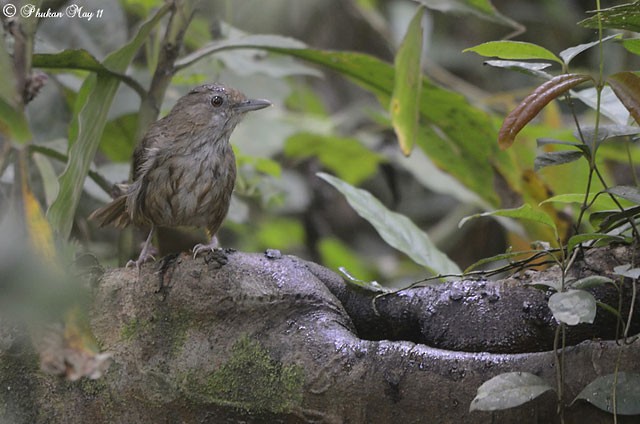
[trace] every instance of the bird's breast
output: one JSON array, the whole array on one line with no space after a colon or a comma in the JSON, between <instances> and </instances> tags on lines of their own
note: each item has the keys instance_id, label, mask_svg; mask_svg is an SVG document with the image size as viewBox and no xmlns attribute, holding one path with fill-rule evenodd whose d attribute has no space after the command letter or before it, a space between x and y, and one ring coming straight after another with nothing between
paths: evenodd
<instances>
[{"instance_id":1,"label":"bird's breast","mask_svg":"<svg viewBox=\"0 0 640 424\"><path fill-rule=\"evenodd\" d=\"M201 148L179 154L168 155L158 159L145 176L143 203L140 208L146 219L157 225L164 226L187 226L210 227L222 222L228 210L236 176L235 158L231 147L226 143L222 146L210 143Z\"/></svg>"}]
</instances>

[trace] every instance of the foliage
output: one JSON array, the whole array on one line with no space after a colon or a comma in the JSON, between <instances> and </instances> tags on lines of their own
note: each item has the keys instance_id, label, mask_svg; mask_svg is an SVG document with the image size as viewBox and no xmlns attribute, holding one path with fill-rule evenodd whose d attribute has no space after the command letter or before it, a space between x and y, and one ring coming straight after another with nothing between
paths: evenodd
<instances>
[{"instance_id":1,"label":"foliage","mask_svg":"<svg viewBox=\"0 0 640 424\"><path fill-rule=\"evenodd\" d=\"M638 280L636 265L616 269L620 281L597 276L575 281L565 277L581 248L612 242L637 243L640 193L637 184L617 184L606 163L625 163L632 171L640 155L632 144L640 130L628 122L640 120L640 76L628 70L604 75L603 45L640 55L640 42L619 34L604 36L603 28L638 31L638 2L601 10L580 24L598 30L598 38L560 51L529 42L500 40L465 49L489 59L484 62L499 71L510 70L542 81L503 118L493 105L439 83L435 75L423 73L430 52L428 16L433 10L476 17L521 33L524 27L498 12L489 0L418 0L403 23L398 43L392 42L391 28L376 1L357 0L354 7L388 47L389 60L358 51L320 49L291 37L271 34L248 34L233 26L231 16L210 21L195 7L216 8L218 4L184 0L125 0L111 11L123 15L121 33L131 33L130 39L104 51L62 44L57 52L33 50L37 20L19 19L27 42L0 43L0 69L6 77L0 84L0 134L7 140L0 150L0 176L22 190L11 190L12 201L22 207L26 232L41 254L52 258L55 242L64 244L70 238L81 239L93 250L100 250L99 233L85 221L88 211L107 198L113 183L127 180L132 149L150 124L192 85L216 78L240 86L248 94L269 98L279 106L260 117L251 118L233 134L240 175L224 236L238 243L234 247L255 249L274 248L298 250L341 270L350 282L372 290L383 290L375 280L386 274L379 261L363 259L367 253L353 253L359 245L347 236L334 237L327 228L340 225L319 213L342 210L341 198L399 253L389 279L398 278L399 268L430 275L421 281L462 274L460 267L438 248L438 238L424 231L424 214L412 219L394 210L399 191L406 195L413 180L427 188L451 195L477 209L459 223L490 216L502 223L515 251L484 259L467 269L480 269L495 261L513 261L530 242L541 240L530 258L545 258L561 267L563 279L553 283L549 306L558 323L557 341L561 340L565 326L593 322L598 305L586 288L607 284L620 285L623 277ZM548 384L528 373L512 373L495 377L480 388L471 409L492 410L517 406L551 389ZM68 113L63 132L54 136L36 127L24 91L37 79L31 68L46 70L57 85L59 106ZM341 75L364 91L367 108L327 107L325 95L310 88L325 69ZM611 412L626 413L629 400L637 400L635 376L616 374L620 387L610 380L599 381L594 394L578 396L604 409L612 386L625 399ZM599 69L593 73L576 64L585 53L598 51ZM559 122L563 116L555 100L565 101L564 109L576 123L574 135ZM374 197L385 195L378 182L388 183L391 200L384 202ZM355 222L354 218L334 213L333 220ZM623 335L627 338L632 316L623 321ZM592 109L580 115L577 101ZM126 21L136 22L136 29L126 28ZM560 375L556 392L562 393ZM41 209L48 209L46 223Z\"/></svg>"}]
</instances>

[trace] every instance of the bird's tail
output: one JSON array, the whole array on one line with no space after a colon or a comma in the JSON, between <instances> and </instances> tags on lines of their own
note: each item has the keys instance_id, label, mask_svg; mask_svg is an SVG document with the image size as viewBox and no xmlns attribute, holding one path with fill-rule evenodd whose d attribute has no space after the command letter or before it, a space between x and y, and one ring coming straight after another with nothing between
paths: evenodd
<instances>
[{"instance_id":1,"label":"bird's tail","mask_svg":"<svg viewBox=\"0 0 640 424\"><path fill-rule=\"evenodd\" d=\"M126 208L127 195L120 195L111 202L103 207L98 209L91 213L88 219L97 221L100 227L102 227L113 223L118 228L123 228L127 226L131 223L131 218Z\"/></svg>"}]
</instances>

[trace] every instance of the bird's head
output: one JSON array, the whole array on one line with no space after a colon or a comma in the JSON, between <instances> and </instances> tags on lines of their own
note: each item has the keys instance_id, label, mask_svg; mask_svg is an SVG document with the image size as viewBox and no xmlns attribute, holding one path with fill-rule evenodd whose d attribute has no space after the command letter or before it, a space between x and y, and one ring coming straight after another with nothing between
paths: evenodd
<instances>
[{"instance_id":1,"label":"bird's head","mask_svg":"<svg viewBox=\"0 0 640 424\"><path fill-rule=\"evenodd\" d=\"M218 131L222 134L231 132L238 123L247 112L262 109L271 105L270 101L262 99L249 99L239 91L220 84L206 84L196 87L178 101L170 113L176 119L204 129Z\"/></svg>"}]
</instances>

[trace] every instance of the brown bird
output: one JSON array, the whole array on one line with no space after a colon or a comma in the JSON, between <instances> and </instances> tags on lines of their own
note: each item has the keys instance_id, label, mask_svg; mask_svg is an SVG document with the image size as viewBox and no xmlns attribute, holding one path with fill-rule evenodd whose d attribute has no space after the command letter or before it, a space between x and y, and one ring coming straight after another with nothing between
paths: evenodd
<instances>
[{"instance_id":1,"label":"brown bird","mask_svg":"<svg viewBox=\"0 0 640 424\"><path fill-rule=\"evenodd\" d=\"M193 249L194 256L203 251L216 249L217 243L216 234L228 211L236 176L235 156L229 142L230 135L246 112L262 109L271 105L269 101L261 99L248 99L239 91L217 84L207 84L196 87L178 101L168 115L152 124L141 142L134 150L132 183L120 186L121 194L107 205L93 212L89 218L97 221L101 227L112 223L120 229L132 223L140 227L150 227L149 234L137 261L129 261L128 265L134 264L137 268L151 256L149 250L153 233L157 226L173 227L180 226L205 227L211 239L210 244L197 244Z\"/></svg>"}]
</instances>

